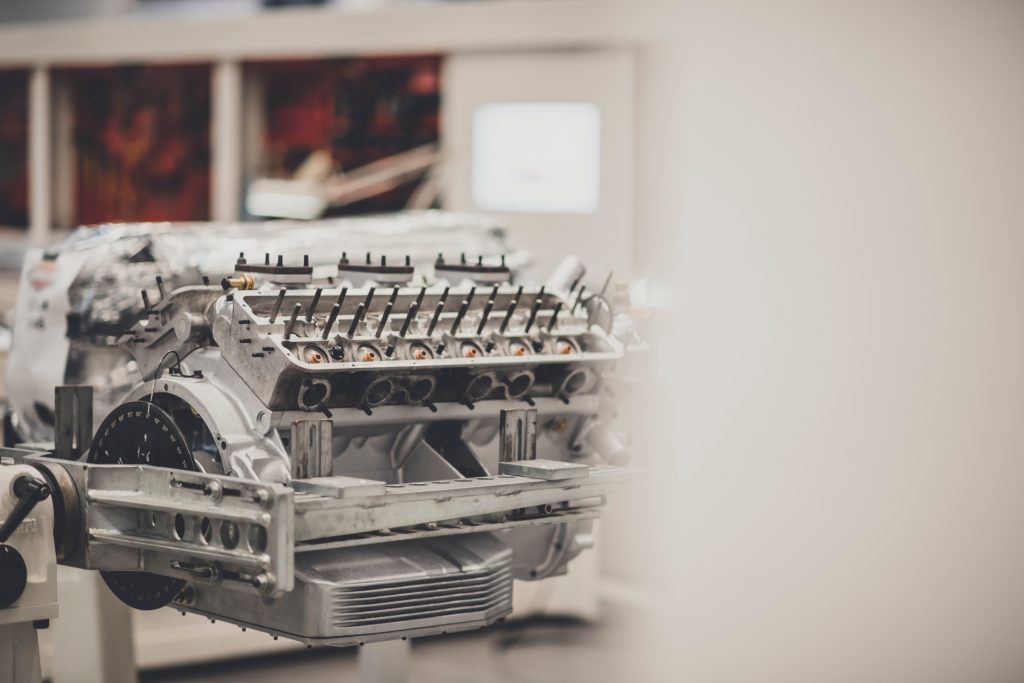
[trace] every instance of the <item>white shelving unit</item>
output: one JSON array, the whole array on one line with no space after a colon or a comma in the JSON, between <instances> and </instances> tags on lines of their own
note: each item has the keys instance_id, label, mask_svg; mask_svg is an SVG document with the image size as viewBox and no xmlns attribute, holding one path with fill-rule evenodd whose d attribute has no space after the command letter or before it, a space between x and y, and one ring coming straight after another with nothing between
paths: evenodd
<instances>
[{"instance_id":1,"label":"white shelving unit","mask_svg":"<svg viewBox=\"0 0 1024 683\"><path fill-rule=\"evenodd\" d=\"M329 7L276 9L222 16L127 16L82 20L0 25L0 68L29 68L29 243L37 245L53 242L56 230L72 227L55 218L55 207L62 203L58 194L69 185L54 161L61 157L57 123L66 120L66 100L56 94L51 71L59 67L197 62L213 63L211 129L211 215L214 220L238 219L244 162L245 62L256 60L435 53L447 55L625 47L643 45L664 30L654 3L619 0L469 0L445 3L384 4L366 8Z\"/></svg>"}]
</instances>

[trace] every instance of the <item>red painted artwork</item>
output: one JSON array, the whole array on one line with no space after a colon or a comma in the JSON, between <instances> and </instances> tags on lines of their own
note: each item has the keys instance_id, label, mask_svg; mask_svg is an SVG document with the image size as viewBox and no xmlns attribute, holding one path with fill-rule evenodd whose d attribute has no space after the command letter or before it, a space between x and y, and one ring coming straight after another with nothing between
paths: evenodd
<instances>
[{"instance_id":1,"label":"red painted artwork","mask_svg":"<svg viewBox=\"0 0 1024 683\"><path fill-rule=\"evenodd\" d=\"M172 221L205 220L209 218L210 192L210 67L206 65L157 65L149 66L67 70L74 110L75 180L75 221L81 225L112 221Z\"/></svg>"},{"instance_id":2,"label":"red painted artwork","mask_svg":"<svg viewBox=\"0 0 1024 683\"><path fill-rule=\"evenodd\" d=\"M0 70L0 226L24 228L28 225L28 189L27 166L28 111L28 72L23 70L17 71Z\"/></svg>"}]
</instances>

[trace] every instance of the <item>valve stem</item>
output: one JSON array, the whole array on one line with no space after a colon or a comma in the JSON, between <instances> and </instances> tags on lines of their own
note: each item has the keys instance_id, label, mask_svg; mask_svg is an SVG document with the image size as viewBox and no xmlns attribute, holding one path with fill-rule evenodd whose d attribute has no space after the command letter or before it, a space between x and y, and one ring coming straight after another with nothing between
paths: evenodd
<instances>
[{"instance_id":1,"label":"valve stem","mask_svg":"<svg viewBox=\"0 0 1024 683\"><path fill-rule=\"evenodd\" d=\"M380 338L383 332L385 326L388 320L394 304L393 300L389 300L386 304L376 331L375 337Z\"/></svg>"},{"instance_id":2,"label":"valve stem","mask_svg":"<svg viewBox=\"0 0 1024 683\"><path fill-rule=\"evenodd\" d=\"M436 325L445 307L449 292L449 288L445 287L439 300L427 331L427 336L432 336Z\"/></svg>"},{"instance_id":3,"label":"valve stem","mask_svg":"<svg viewBox=\"0 0 1024 683\"><path fill-rule=\"evenodd\" d=\"M504 334L507 328L521 297L523 290L523 286L520 286L515 295L510 302L503 320L499 328L499 333Z\"/></svg>"},{"instance_id":4,"label":"valve stem","mask_svg":"<svg viewBox=\"0 0 1024 683\"><path fill-rule=\"evenodd\" d=\"M428 327L427 334L428 336L432 336L436 325L443 311L445 305L444 301L439 301L435 309L435 311Z\"/></svg>"},{"instance_id":5,"label":"valve stem","mask_svg":"<svg viewBox=\"0 0 1024 683\"><path fill-rule=\"evenodd\" d=\"M375 287L371 286L363 303L364 309L368 311L372 302L375 292Z\"/></svg>"},{"instance_id":6,"label":"valve stem","mask_svg":"<svg viewBox=\"0 0 1024 683\"><path fill-rule=\"evenodd\" d=\"M569 289L569 293L571 294L576 288L579 284L583 276L582 274L576 278L572 283Z\"/></svg>"},{"instance_id":7,"label":"valve stem","mask_svg":"<svg viewBox=\"0 0 1024 683\"><path fill-rule=\"evenodd\" d=\"M307 322L311 322L314 316L322 294L322 288L317 288L310 304L310 307L306 315Z\"/></svg>"},{"instance_id":8,"label":"valve stem","mask_svg":"<svg viewBox=\"0 0 1024 683\"><path fill-rule=\"evenodd\" d=\"M477 334L478 336L482 334L494 305L495 301L493 297L486 302L481 320L478 327Z\"/></svg>"},{"instance_id":9,"label":"valve stem","mask_svg":"<svg viewBox=\"0 0 1024 683\"><path fill-rule=\"evenodd\" d=\"M470 301L467 297L461 304L453 323L450 333L454 336L456 333L468 309Z\"/></svg>"},{"instance_id":10,"label":"valve stem","mask_svg":"<svg viewBox=\"0 0 1024 683\"><path fill-rule=\"evenodd\" d=\"M284 333L284 339L288 340L292 334L299 314L302 308L301 303L297 302L294 307Z\"/></svg>"},{"instance_id":11,"label":"valve stem","mask_svg":"<svg viewBox=\"0 0 1024 683\"><path fill-rule=\"evenodd\" d=\"M330 331L333 326L338 315L341 307L339 303L335 303L331 310L322 333L322 339L326 340L328 338Z\"/></svg>"},{"instance_id":12,"label":"valve stem","mask_svg":"<svg viewBox=\"0 0 1024 683\"><path fill-rule=\"evenodd\" d=\"M365 312L365 303L360 303L357 307L349 328L346 335L348 339L352 339L355 333L357 327Z\"/></svg>"},{"instance_id":13,"label":"valve stem","mask_svg":"<svg viewBox=\"0 0 1024 683\"><path fill-rule=\"evenodd\" d=\"M536 318L543 303L543 298L544 290L542 288L535 299L528 319L525 328L525 332L529 333L536 320Z\"/></svg>"},{"instance_id":14,"label":"valve stem","mask_svg":"<svg viewBox=\"0 0 1024 683\"><path fill-rule=\"evenodd\" d=\"M273 308L269 321L272 325L276 320L277 316L279 315L286 292L286 288L281 288L278 295Z\"/></svg>"},{"instance_id":15,"label":"valve stem","mask_svg":"<svg viewBox=\"0 0 1024 683\"><path fill-rule=\"evenodd\" d=\"M577 308L581 303L585 288L585 285L581 285L576 300L571 309L570 313L575 315Z\"/></svg>"},{"instance_id":16,"label":"valve stem","mask_svg":"<svg viewBox=\"0 0 1024 683\"><path fill-rule=\"evenodd\" d=\"M410 307L406 315L400 330L399 336L403 338L405 337L409 328L411 322L415 317L418 311L419 306L419 302L413 302Z\"/></svg>"},{"instance_id":17,"label":"valve stem","mask_svg":"<svg viewBox=\"0 0 1024 683\"><path fill-rule=\"evenodd\" d=\"M560 300L556 305L552 314L548 322L547 330L550 331L554 328L556 324L557 318L561 310L563 305Z\"/></svg>"}]
</instances>

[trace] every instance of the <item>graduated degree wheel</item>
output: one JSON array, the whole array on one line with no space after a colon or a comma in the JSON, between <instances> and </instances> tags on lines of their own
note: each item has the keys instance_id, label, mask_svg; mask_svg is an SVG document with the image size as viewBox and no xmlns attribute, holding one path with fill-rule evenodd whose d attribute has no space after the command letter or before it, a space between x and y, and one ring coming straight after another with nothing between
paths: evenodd
<instances>
[{"instance_id":1,"label":"graduated degree wheel","mask_svg":"<svg viewBox=\"0 0 1024 683\"><path fill-rule=\"evenodd\" d=\"M196 464L184 435L168 413L154 404L143 401L134 401L120 405L108 415L98 429L91 445L88 462L100 464L141 464L183 470L197 470ZM113 593L125 604L140 610L152 610L166 605L178 595L187 583L183 580L144 572L124 571L100 571L103 579Z\"/></svg>"}]
</instances>

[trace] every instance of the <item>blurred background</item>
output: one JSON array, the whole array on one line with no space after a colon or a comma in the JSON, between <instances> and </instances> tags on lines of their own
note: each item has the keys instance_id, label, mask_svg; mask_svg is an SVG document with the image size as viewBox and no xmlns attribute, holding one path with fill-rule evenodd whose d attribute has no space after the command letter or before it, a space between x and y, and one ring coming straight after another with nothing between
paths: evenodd
<instances>
[{"instance_id":1,"label":"blurred background","mask_svg":"<svg viewBox=\"0 0 1024 683\"><path fill-rule=\"evenodd\" d=\"M622 408L633 417L635 464L650 475L608 512L594 558L581 558L561 585L535 597L530 618L480 634L416 643L413 681L1019 681L1024 679L1024 540L1024 419L1024 305L1024 3L1005 0L970 2L633 2L606 0L464 0L460 2L336 2L314 7L273 7L233 0L25 2L0 4L0 184L1 262L9 271L0 304L9 310L24 247L52 243L77 224L128 220L235 220L267 214L341 214L429 206L500 213L514 244L530 251L540 272L572 252L596 269L644 283L663 340L647 388ZM136 619L134 641L145 680L276 680L285 672L315 680L342 680L354 661L349 651L267 655L275 645L229 633ZM435 144L442 158L369 198L342 187L329 199L308 189L354 168Z\"/></svg>"}]
</instances>

